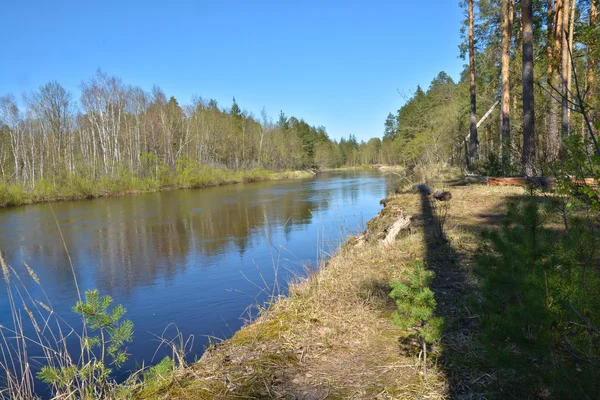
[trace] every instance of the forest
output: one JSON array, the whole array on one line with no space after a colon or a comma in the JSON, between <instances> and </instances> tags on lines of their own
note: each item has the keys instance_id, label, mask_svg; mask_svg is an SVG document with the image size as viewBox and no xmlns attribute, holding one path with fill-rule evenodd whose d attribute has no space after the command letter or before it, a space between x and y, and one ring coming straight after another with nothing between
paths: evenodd
<instances>
[{"instance_id":1,"label":"forest","mask_svg":"<svg viewBox=\"0 0 600 400\"><path fill-rule=\"evenodd\" d=\"M467 0L461 3L464 14L459 55L467 62L457 83L442 71L425 90L419 86L400 109L386 118L382 147L383 162L413 166L440 164L459 166L473 178L487 180L487 186L469 185L466 178L458 185L445 184L459 196L444 208L424 200L421 211L440 226L450 214L456 227L446 229L446 237L436 241L434 229L425 224L427 272L416 273L418 278L439 276L438 285L432 280L429 303L430 312L411 328L421 335L423 354L429 345L442 344L441 359L450 383L450 398L599 398L600 323L599 304L600 151L597 135L600 130L600 89L599 80L600 34L597 0ZM413 314L422 312L422 304L406 300L413 278L392 284L391 296L398 302L398 324L404 328ZM459 286L471 282L468 290L455 289L454 300L438 293L448 289L447 280L455 280ZM490 182L511 182L511 175L526 188L490 187ZM435 318L444 317L443 328L427 327ZM483 204L486 210L478 214L475 209ZM467 205L462 197L472 195ZM476 245L465 251L465 243Z\"/></svg>"},{"instance_id":2,"label":"forest","mask_svg":"<svg viewBox=\"0 0 600 400\"><path fill-rule=\"evenodd\" d=\"M593 150L599 115L597 110L600 87L597 83L600 33L597 21L597 5L592 0L537 0L518 2L514 0L464 1L465 18L459 55L468 61L457 83L443 71L424 89L418 86L400 109L387 117L382 139L375 138L359 143L351 133L347 139L331 140L323 126L312 126L301 118L287 117L282 111L275 122L264 109L259 117L242 109L234 98L231 106L220 106L216 101L195 97L191 104L183 105L156 86L149 91L124 83L120 78L99 70L94 76L81 82L79 98L55 81L44 84L37 92L23 94L20 102L13 93L0 97L0 182L6 198L0 203L9 204L34 191L37 197L60 197L59 192L73 192L66 196L82 197L101 181L108 191L156 187L193 187L202 185L184 177L198 176L200 169L224 169L228 171L302 169L319 169L381 163L412 167L421 164L448 163L488 175L556 175L556 162L565 158L565 145L580 137Z\"/></svg>"},{"instance_id":3,"label":"forest","mask_svg":"<svg viewBox=\"0 0 600 400\"><path fill-rule=\"evenodd\" d=\"M462 3L465 14L462 36L464 40L460 47L460 56L468 61L457 83L442 71L425 91L419 86L397 113L390 113L386 119L382 146L384 162L411 165L444 162L462 166L472 171L488 175L514 175L539 176L556 174L557 162L567 158L566 147L578 137L585 141L591 151L596 152L595 135L600 121L598 110L600 87L598 83L598 59L600 55L600 27L597 22L598 4L592 0L534 0L530 1L500 0L469 0Z\"/></svg>"},{"instance_id":4,"label":"forest","mask_svg":"<svg viewBox=\"0 0 600 400\"><path fill-rule=\"evenodd\" d=\"M581 137L593 151L594 132L598 123L598 59L600 55L600 29L597 23L597 6L593 1L539 0L521 2L493 0L470 1L464 2L465 18L459 55L468 61L457 83L443 71L424 89L418 86L397 112L388 114L382 137L359 143L351 133L347 139L331 140L323 126L312 126L301 118L287 117L282 111L275 122L264 109L259 117L242 109L234 98L231 106L220 106L216 101L195 97L191 104L183 105L156 86L149 91L124 83L120 78L99 70L91 79L81 81L79 98L55 81L44 84L37 92L23 94L20 102L13 93L0 97L0 183L6 198L0 203L9 204L24 196L60 197L59 192L70 192L67 197L83 197L102 181L108 191L169 187L203 187L198 178L200 169L242 171L260 168L270 170L319 169L381 163L408 166L447 163L488 175L556 175L556 163L565 157L565 137Z\"/></svg>"},{"instance_id":5,"label":"forest","mask_svg":"<svg viewBox=\"0 0 600 400\"><path fill-rule=\"evenodd\" d=\"M260 118L243 110L234 98L230 107L220 107L215 100L196 98L188 105L182 105L173 97L169 97L156 85L148 92L141 88L125 84L121 79L99 70L93 77L81 83L79 100L56 81L45 84L37 92L24 94L21 102L11 93L0 98L0 205L65 198L95 197L103 192L116 193L131 190L155 190L172 187L201 187L224 181L241 181L260 179L270 170L320 169L378 163L381 142L378 138L359 143L353 134L338 141L330 139L325 128L312 126L303 120L280 113L275 123L263 108Z\"/></svg>"}]
</instances>

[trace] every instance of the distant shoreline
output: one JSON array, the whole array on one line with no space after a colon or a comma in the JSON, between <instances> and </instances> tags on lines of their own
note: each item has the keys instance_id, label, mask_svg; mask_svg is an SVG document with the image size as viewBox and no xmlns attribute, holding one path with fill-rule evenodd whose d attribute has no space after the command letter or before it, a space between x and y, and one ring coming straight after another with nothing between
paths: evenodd
<instances>
[{"instance_id":1,"label":"distant shoreline","mask_svg":"<svg viewBox=\"0 0 600 400\"><path fill-rule=\"evenodd\" d=\"M177 175L170 177L166 182L159 179L130 177L104 178L96 181L88 178L74 177L65 182L57 184L44 180L37 181L35 188L28 188L23 184L9 184L5 182L0 182L0 209L36 204L95 199L185 189L196 189L234 184L289 179L307 179L323 172L371 170L378 170L382 172L393 172L405 170L402 166L379 165L380 164L310 170L275 171L259 168L235 171L223 168L204 167L194 174L185 176Z\"/></svg>"},{"instance_id":2,"label":"distant shoreline","mask_svg":"<svg viewBox=\"0 0 600 400\"><path fill-rule=\"evenodd\" d=\"M111 180L106 178L97 181L93 181L85 178L77 178L62 184L54 185L46 181L39 182L32 190L21 184L12 184L0 183L0 209L4 209L26 205L67 201L74 201L101 198L126 196L131 195L185 189L195 189L213 187L241 183L249 183L273 180L294 179L304 179L316 176L315 171L307 170L283 171L279 172L263 169L257 169L234 171L216 168L208 168L191 179L184 180L178 175L168 182L162 182L152 179L141 179L135 178Z\"/></svg>"}]
</instances>

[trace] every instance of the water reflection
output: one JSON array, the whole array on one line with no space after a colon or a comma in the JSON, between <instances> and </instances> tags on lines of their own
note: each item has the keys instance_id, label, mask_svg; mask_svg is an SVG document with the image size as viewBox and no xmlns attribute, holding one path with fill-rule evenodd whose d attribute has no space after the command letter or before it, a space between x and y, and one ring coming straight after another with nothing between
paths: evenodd
<instances>
[{"instance_id":1,"label":"water reflection","mask_svg":"<svg viewBox=\"0 0 600 400\"><path fill-rule=\"evenodd\" d=\"M152 333L160 333L168 323L174 322L187 334L210 334L228 336L241 325L240 316L253 299L241 294L255 295L259 290L251 283L274 279L273 260L280 259L280 280L302 271L302 264L314 262L323 233L335 242L343 228L355 229L378 212L380 200L387 192L387 180L378 173L327 173L312 180L258 183L197 190L186 190L76 202L57 203L52 206L73 262L75 274L82 290L96 288L125 305L136 329L136 340L129 350L138 361L150 358L156 347ZM0 249L9 263L19 272L28 288L36 296L39 290L23 268L24 261L34 268L58 311L69 319L75 320L70 310L76 299L73 275L50 205L36 205L0 211ZM6 288L0 287L0 323L10 322L6 300ZM196 339L195 351L200 352L205 341Z\"/></svg>"}]
</instances>

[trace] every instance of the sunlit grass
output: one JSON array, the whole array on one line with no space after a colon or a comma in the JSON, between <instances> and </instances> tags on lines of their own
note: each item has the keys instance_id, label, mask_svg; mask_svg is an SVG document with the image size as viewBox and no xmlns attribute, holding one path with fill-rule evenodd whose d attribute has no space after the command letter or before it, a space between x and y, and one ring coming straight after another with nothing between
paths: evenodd
<instances>
[{"instance_id":1,"label":"sunlit grass","mask_svg":"<svg viewBox=\"0 0 600 400\"><path fill-rule=\"evenodd\" d=\"M245 170L232 170L199 165L189 168L183 169L173 172L169 170L162 172L158 177L140 177L133 175L123 174L110 178L106 177L95 180L87 177L76 175L49 180L43 179L36 181L33 186L25 183L9 183L0 181L0 207L6 207L37 203L67 200L77 200L165 190L201 188L237 183L247 183L271 180L308 178L314 176L313 171L282 171L278 172L260 168Z\"/></svg>"}]
</instances>

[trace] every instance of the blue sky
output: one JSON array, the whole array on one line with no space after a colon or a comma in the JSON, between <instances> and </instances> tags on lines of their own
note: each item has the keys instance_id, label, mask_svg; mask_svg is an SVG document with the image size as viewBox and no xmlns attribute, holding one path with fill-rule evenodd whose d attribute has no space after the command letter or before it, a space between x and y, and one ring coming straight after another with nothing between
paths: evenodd
<instances>
[{"instance_id":1,"label":"blue sky","mask_svg":"<svg viewBox=\"0 0 600 400\"><path fill-rule=\"evenodd\" d=\"M397 110L405 100L398 92L409 94L419 84L425 88L442 69L457 80L464 61L457 58L462 13L457 0L333 1L167 1L3 0L0 28L0 94L30 92L55 79L79 98L79 84L93 75L98 68L122 78L124 82L150 90L153 84L159 85L168 96L175 96L181 104L189 103L193 95L216 99L220 105L230 107L234 95L242 108L259 115L263 106L274 120L281 109L289 116L303 117L311 125L324 125L332 138L355 134L360 140L382 135L384 120L388 112Z\"/></svg>"}]
</instances>

